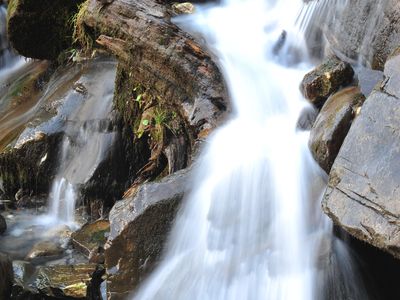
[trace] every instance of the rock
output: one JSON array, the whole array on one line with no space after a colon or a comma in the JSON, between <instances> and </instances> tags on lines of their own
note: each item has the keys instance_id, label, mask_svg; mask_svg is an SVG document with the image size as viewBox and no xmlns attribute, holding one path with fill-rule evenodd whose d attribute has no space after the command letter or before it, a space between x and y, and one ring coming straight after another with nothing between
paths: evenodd
<instances>
[{"instance_id":1,"label":"rock","mask_svg":"<svg viewBox=\"0 0 400 300\"><path fill-rule=\"evenodd\" d=\"M325 101L330 95L338 90L341 86L345 86L353 81L354 72L351 66L335 57L330 57L313 70L305 75L300 87L304 97L316 106L321 107Z\"/></svg>"},{"instance_id":2,"label":"rock","mask_svg":"<svg viewBox=\"0 0 400 300\"><path fill-rule=\"evenodd\" d=\"M25 260L32 260L47 257L55 257L59 256L63 253L63 249L56 243L51 241L43 241L36 243L27 255Z\"/></svg>"},{"instance_id":3,"label":"rock","mask_svg":"<svg viewBox=\"0 0 400 300\"><path fill-rule=\"evenodd\" d=\"M102 247L95 247L90 251L89 256L89 262L92 263L100 264L104 264L105 260L104 253L104 248Z\"/></svg>"},{"instance_id":4,"label":"rock","mask_svg":"<svg viewBox=\"0 0 400 300\"><path fill-rule=\"evenodd\" d=\"M323 169L324 169L328 174L343 142L349 130L357 111L361 106L365 98L361 93L359 87L348 87L334 94L328 98L321 110L311 130L309 144L311 151L315 159L321 167Z\"/></svg>"},{"instance_id":5,"label":"rock","mask_svg":"<svg viewBox=\"0 0 400 300\"><path fill-rule=\"evenodd\" d=\"M40 292L48 296L59 298L68 297L80 299L100 299L100 293L99 288L101 281L101 277L105 270L95 264L79 264L77 265L73 265L63 266L61 265L49 267L40 267L36 275L35 286Z\"/></svg>"},{"instance_id":6,"label":"rock","mask_svg":"<svg viewBox=\"0 0 400 300\"><path fill-rule=\"evenodd\" d=\"M99 287L102 280L101 277L104 273L104 268L100 267L95 264L60 265L41 267L36 267L28 262L22 261L14 261L13 265L15 276L11 299L19 300L66 299L101 299Z\"/></svg>"},{"instance_id":7,"label":"rock","mask_svg":"<svg viewBox=\"0 0 400 300\"><path fill-rule=\"evenodd\" d=\"M98 249L99 247L103 247L108 237L110 229L110 225L109 221L105 220L99 220L93 223L84 225L82 228L72 234L72 242L75 248L82 252L85 256L89 257L93 249Z\"/></svg>"},{"instance_id":8,"label":"rock","mask_svg":"<svg viewBox=\"0 0 400 300\"><path fill-rule=\"evenodd\" d=\"M369 243L390 253L400 259L400 191L399 187L400 177L400 168L398 163L400 159L400 90L399 86L400 72L400 55L390 57L385 66L385 79L377 89L372 92L365 102L359 115L354 122L341 148L330 173L328 186L323 201L323 209L333 220L338 225L357 238Z\"/></svg>"},{"instance_id":9,"label":"rock","mask_svg":"<svg viewBox=\"0 0 400 300\"><path fill-rule=\"evenodd\" d=\"M386 59L390 54L400 43L400 2L396 0L381 1L373 0L366 0L362 1L348 1L344 2L344 6L339 14L329 20L328 25L324 27L325 34L331 46L336 52L354 60L358 59L374 69L383 69Z\"/></svg>"},{"instance_id":10,"label":"rock","mask_svg":"<svg viewBox=\"0 0 400 300\"><path fill-rule=\"evenodd\" d=\"M0 254L0 299L10 299L12 285L13 279L13 271L12 264L9 258L5 255L1 253Z\"/></svg>"},{"instance_id":11,"label":"rock","mask_svg":"<svg viewBox=\"0 0 400 300\"><path fill-rule=\"evenodd\" d=\"M159 182L146 183L142 185L134 196L117 202L110 213L111 230L109 239L106 245L105 254L107 273L107 287L109 299L124 299L134 290L147 274L152 271L164 247L168 234L185 191L188 174L189 170L185 169L167 177Z\"/></svg>"},{"instance_id":12,"label":"rock","mask_svg":"<svg viewBox=\"0 0 400 300\"><path fill-rule=\"evenodd\" d=\"M312 127L315 122L318 115L318 110L314 107L310 105L310 106L305 107L300 113L299 120L298 118L296 129L309 131Z\"/></svg>"},{"instance_id":13,"label":"rock","mask_svg":"<svg viewBox=\"0 0 400 300\"><path fill-rule=\"evenodd\" d=\"M34 0L10 0L8 7L8 36L12 46L23 56L40 59L48 59L53 60L57 58L61 51L68 48L72 43L73 25L71 21L73 15L78 12L78 6L83 0L43 0L39 2Z\"/></svg>"},{"instance_id":14,"label":"rock","mask_svg":"<svg viewBox=\"0 0 400 300\"><path fill-rule=\"evenodd\" d=\"M4 233L7 229L7 224L5 219L0 213L0 235Z\"/></svg>"},{"instance_id":15,"label":"rock","mask_svg":"<svg viewBox=\"0 0 400 300\"><path fill-rule=\"evenodd\" d=\"M191 14L195 12L195 7L192 3L188 2L183 2L185 3L176 3L172 5L172 7L173 11L177 14Z\"/></svg>"},{"instance_id":16,"label":"rock","mask_svg":"<svg viewBox=\"0 0 400 300\"><path fill-rule=\"evenodd\" d=\"M36 272L36 267L30 263L25 261L13 261L12 266L13 264L14 278L14 284L12 290L12 295L11 299L20 300L26 299L33 300L37 298L33 295L38 295L39 291L33 287L34 280L34 276Z\"/></svg>"},{"instance_id":17,"label":"rock","mask_svg":"<svg viewBox=\"0 0 400 300\"><path fill-rule=\"evenodd\" d=\"M25 143L19 148L13 148L0 154L0 177L3 181L4 193L11 198L20 190L24 191L25 195L33 193L36 194L47 193L50 188L50 185L55 172L55 166L58 156L58 149L57 145L61 142L62 136L57 133L46 137L39 141L32 140ZM21 196L21 203L27 204L26 197ZM44 156L47 159L43 160Z\"/></svg>"}]
</instances>

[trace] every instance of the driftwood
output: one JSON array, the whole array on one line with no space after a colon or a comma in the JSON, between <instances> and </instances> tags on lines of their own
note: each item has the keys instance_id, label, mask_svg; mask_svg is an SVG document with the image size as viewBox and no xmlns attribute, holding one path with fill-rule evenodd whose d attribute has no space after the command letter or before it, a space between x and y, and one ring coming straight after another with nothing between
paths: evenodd
<instances>
[{"instance_id":1,"label":"driftwood","mask_svg":"<svg viewBox=\"0 0 400 300\"><path fill-rule=\"evenodd\" d=\"M226 92L221 74L210 55L190 36L170 21L170 13L166 5L158 3L152 0L115 0L110 4L104 5L96 0L90 0L84 19L85 25L93 30L97 38L97 42L118 57L120 62L130 67L136 82L151 88L166 101L178 104L189 125L193 126L195 132L201 136L217 126L229 108Z\"/></svg>"}]
</instances>

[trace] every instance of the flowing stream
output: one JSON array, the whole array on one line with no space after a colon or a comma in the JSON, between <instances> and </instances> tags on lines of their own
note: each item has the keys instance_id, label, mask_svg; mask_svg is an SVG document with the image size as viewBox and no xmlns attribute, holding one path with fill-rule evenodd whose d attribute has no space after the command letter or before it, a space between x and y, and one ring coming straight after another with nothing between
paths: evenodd
<instances>
[{"instance_id":1,"label":"flowing stream","mask_svg":"<svg viewBox=\"0 0 400 300\"><path fill-rule=\"evenodd\" d=\"M200 32L219 59L230 93L234 108L234 116L225 126L217 130L209 140L197 164L192 192L188 196L173 228L163 260L135 295L134 299L211 299L287 300L324 299L368 299L361 284L357 279L351 257L343 243L333 237L331 224L321 212L320 200L325 184L325 178L313 160L307 146L308 132L297 129L299 115L308 105L302 98L298 88L303 75L313 67L309 59L304 35L311 23L312 10L328 8L299 0L224 0L220 5L199 7L195 15L179 20L179 24L196 33ZM315 8L307 9L308 4Z\"/></svg>"},{"instance_id":2,"label":"flowing stream","mask_svg":"<svg viewBox=\"0 0 400 300\"><path fill-rule=\"evenodd\" d=\"M52 185L49 202L49 216L54 221L74 227L76 202L79 196L79 187L90 179L99 164L112 147L115 136L112 126L111 114L114 89L114 82L116 66L114 62L101 62L92 64L87 74L83 75L75 85L75 90L70 91L66 96L66 103L73 101L81 102L69 111L65 118L67 124L62 144L58 173Z\"/></svg>"}]
</instances>

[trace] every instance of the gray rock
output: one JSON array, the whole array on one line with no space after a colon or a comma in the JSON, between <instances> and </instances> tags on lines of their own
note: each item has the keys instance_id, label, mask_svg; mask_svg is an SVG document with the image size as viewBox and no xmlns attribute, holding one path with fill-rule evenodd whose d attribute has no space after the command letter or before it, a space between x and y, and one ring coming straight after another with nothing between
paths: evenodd
<instances>
[{"instance_id":1,"label":"gray rock","mask_svg":"<svg viewBox=\"0 0 400 300\"><path fill-rule=\"evenodd\" d=\"M349 84L353 80L354 72L351 66L335 57L330 57L313 70L305 75L300 87L305 98L318 107L322 106L325 101L330 95L338 90L341 86Z\"/></svg>"},{"instance_id":2,"label":"gray rock","mask_svg":"<svg viewBox=\"0 0 400 300\"><path fill-rule=\"evenodd\" d=\"M154 267L163 249L170 229L184 194L189 170L185 169L167 177L159 182L146 183L142 185L134 196L117 202L110 214L111 233L105 248L105 261L108 275L107 286L109 299L125 299Z\"/></svg>"},{"instance_id":3,"label":"gray rock","mask_svg":"<svg viewBox=\"0 0 400 300\"><path fill-rule=\"evenodd\" d=\"M322 108L316 120L310 133L309 145L312 153L315 159L321 167L323 169L324 169L328 174L343 142L348 132L358 109L366 98L360 93L359 87L348 87L330 96Z\"/></svg>"},{"instance_id":4,"label":"gray rock","mask_svg":"<svg viewBox=\"0 0 400 300\"><path fill-rule=\"evenodd\" d=\"M400 259L400 165L400 90L398 86L400 71L400 56L394 56L385 64L385 79L378 90L374 90L363 105L361 113L353 124L344 142L331 170L328 187L323 200L323 209L333 220L337 224L357 238L367 242L390 253Z\"/></svg>"},{"instance_id":5,"label":"gray rock","mask_svg":"<svg viewBox=\"0 0 400 300\"><path fill-rule=\"evenodd\" d=\"M397 0L364 0L362 1L346 1L341 13L330 19L328 26L325 29L325 35L336 53L344 55L351 59L355 60L359 58L367 65L375 69L382 69L388 56L400 43L400 2Z\"/></svg>"}]
</instances>

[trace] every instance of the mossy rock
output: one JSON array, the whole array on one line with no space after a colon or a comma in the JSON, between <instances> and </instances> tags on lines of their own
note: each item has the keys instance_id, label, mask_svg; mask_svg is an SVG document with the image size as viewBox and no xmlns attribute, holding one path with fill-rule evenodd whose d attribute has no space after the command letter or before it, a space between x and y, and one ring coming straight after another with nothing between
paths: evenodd
<instances>
[{"instance_id":1,"label":"mossy rock","mask_svg":"<svg viewBox=\"0 0 400 300\"><path fill-rule=\"evenodd\" d=\"M52 60L57 58L61 51L69 47L72 43L73 26L71 21L73 16L77 13L79 4L83 2L82 0L10 0L8 8L8 34L11 44L19 54L28 57L40 59L48 59Z\"/></svg>"},{"instance_id":2,"label":"mossy rock","mask_svg":"<svg viewBox=\"0 0 400 300\"><path fill-rule=\"evenodd\" d=\"M110 229L110 225L109 221L105 220L99 220L91 224L87 224L77 231L72 234L72 242L75 248L82 252L85 256L89 257L89 255L91 250L97 247L103 247L107 239Z\"/></svg>"},{"instance_id":3,"label":"mossy rock","mask_svg":"<svg viewBox=\"0 0 400 300\"><path fill-rule=\"evenodd\" d=\"M330 95L339 90L340 86L345 86L351 83L353 79L354 72L350 64L342 61L333 56L328 58L313 70L305 75L304 79L302 80L300 88L305 98L309 100L313 104L319 108L323 105L326 100Z\"/></svg>"}]
</instances>

